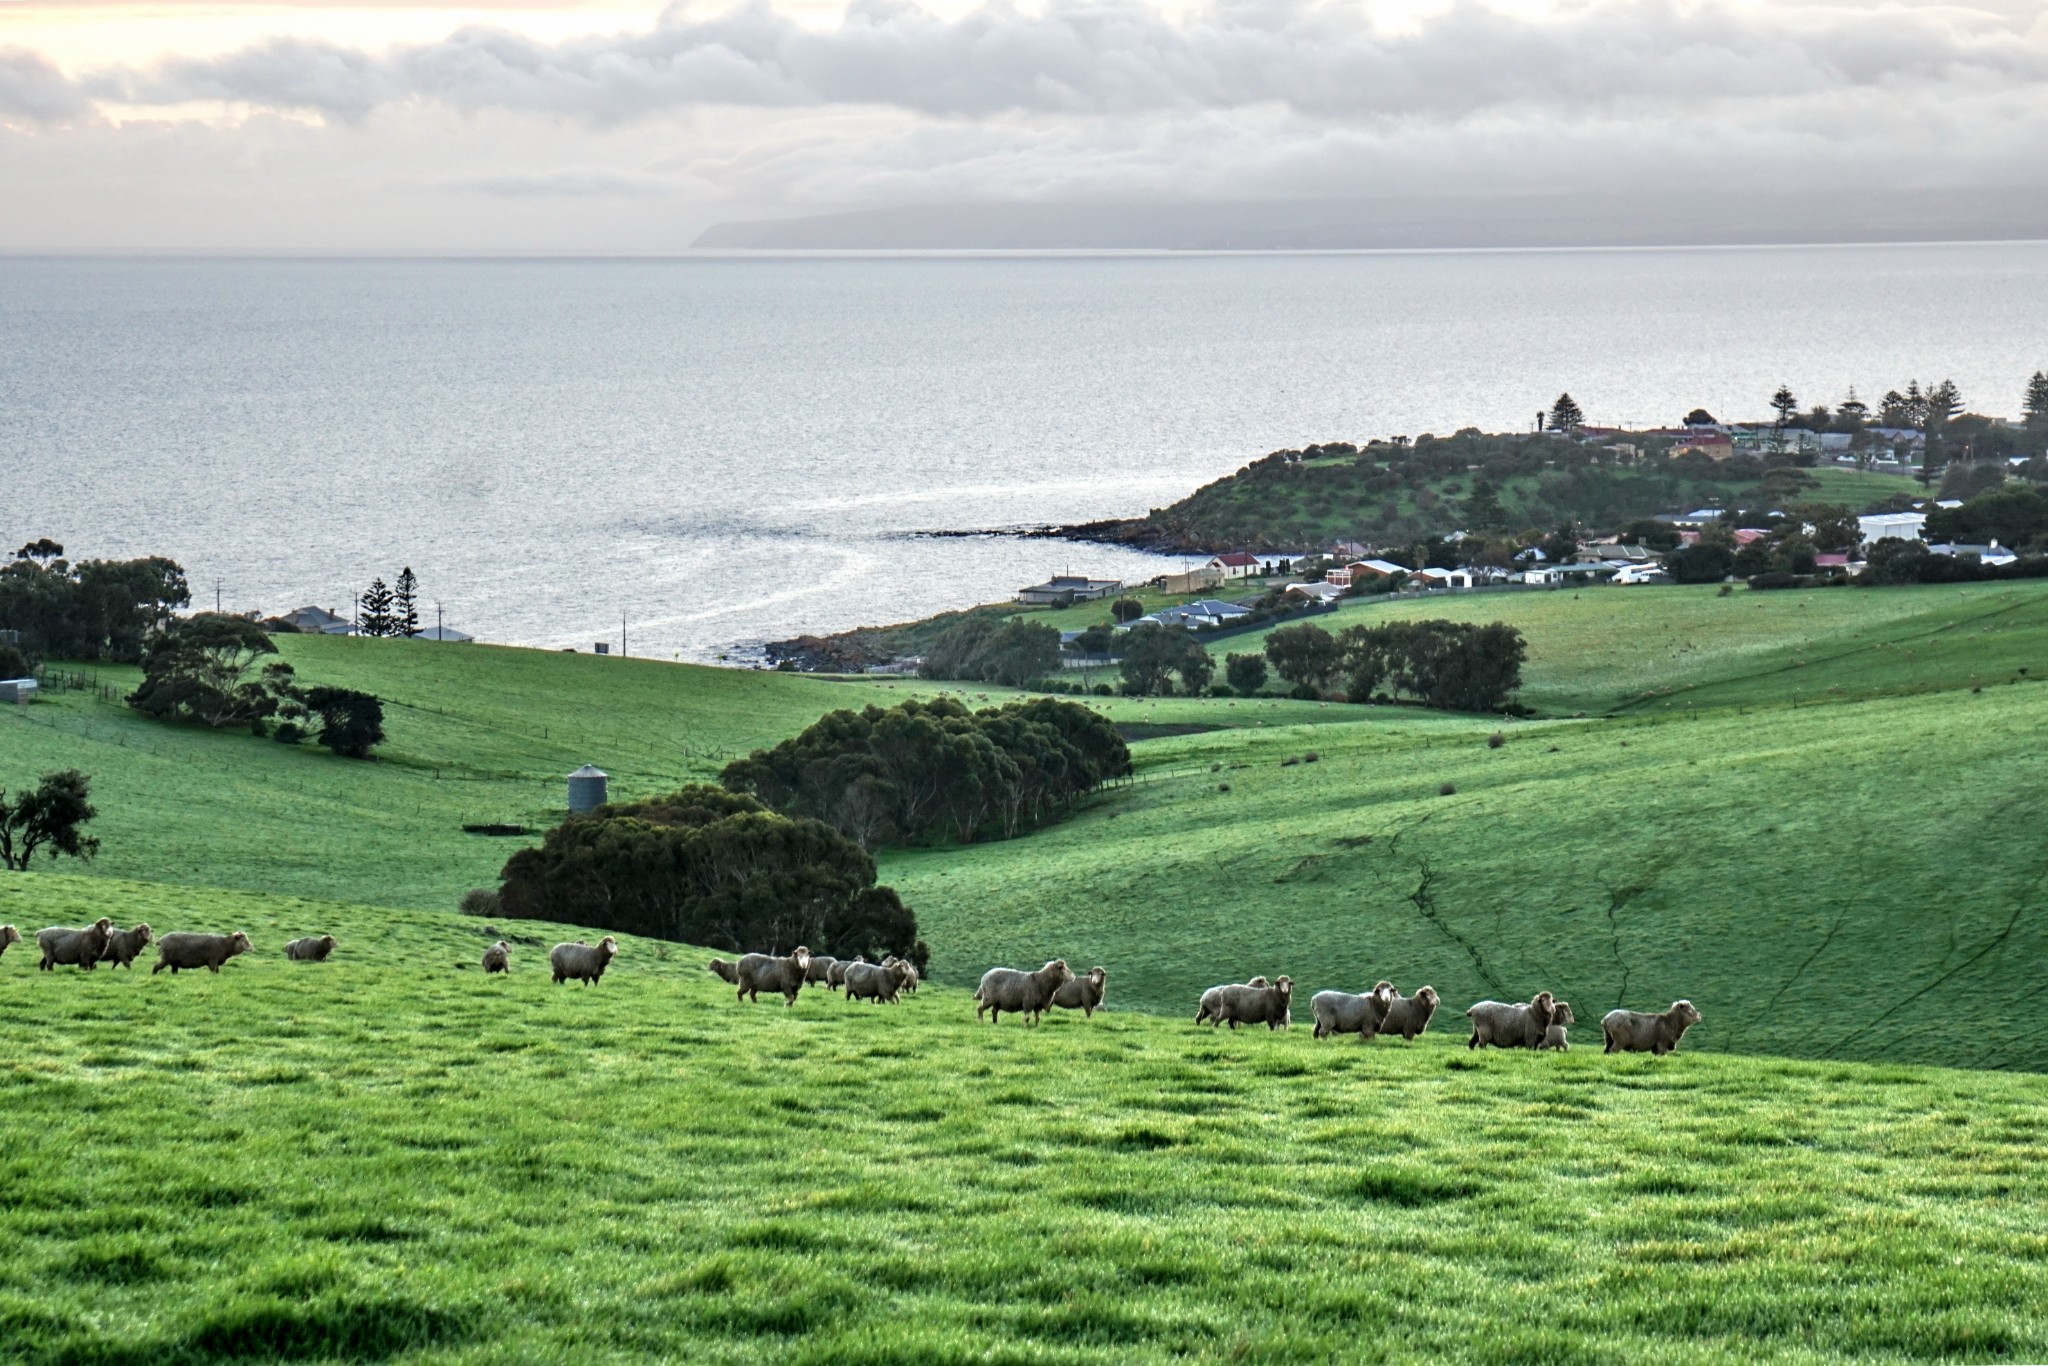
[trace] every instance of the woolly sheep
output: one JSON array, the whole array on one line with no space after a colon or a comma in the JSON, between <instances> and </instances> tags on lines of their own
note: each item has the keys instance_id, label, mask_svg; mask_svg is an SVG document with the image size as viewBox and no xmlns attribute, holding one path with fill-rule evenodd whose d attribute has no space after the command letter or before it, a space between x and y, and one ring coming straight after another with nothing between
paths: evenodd
<instances>
[{"instance_id":1,"label":"woolly sheep","mask_svg":"<svg viewBox=\"0 0 2048 1366\"><path fill-rule=\"evenodd\" d=\"M835 960L827 972L827 982L828 990L837 990L844 985L848 973L854 965L869 963L864 955L857 955L851 960L841 959Z\"/></svg>"},{"instance_id":2,"label":"woolly sheep","mask_svg":"<svg viewBox=\"0 0 2048 1366\"><path fill-rule=\"evenodd\" d=\"M787 1008L793 1006L806 979L810 956L808 948L799 946L784 958L755 952L743 956L736 965L736 999L757 1001L760 990L782 993Z\"/></svg>"},{"instance_id":3,"label":"woolly sheep","mask_svg":"<svg viewBox=\"0 0 2048 1366\"><path fill-rule=\"evenodd\" d=\"M287 960L296 961L323 962L329 957L336 946L336 939L331 935L303 937L289 942L286 946Z\"/></svg>"},{"instance_id":4,"label":"woolly sheep","mask_svg":"<svg viewBox=\"0 0 2048 1366\"><path fill-rule=\"evenodd\" d=\"M1540 1050L1569 1051L1568 1031L1565 1025L1553 1022L1548 1028L1543 1039L1538 1046Z\"/></svg>"},{"instance_id":5,"label":"woolly sheep","mask_svg":"<svg viewBox=\"0 0 2048 1366\"><path fill-rule=\"evenodd\" d=\"M831 968L839 960L829 955L814 954L810 956L805 976L806 985L814 983L828 983Z\"/></svg>"},{"instance_id":6,"label":"woolly sheep","mask_svg":"<svg viewBox=\"0 0 2048 1366\"><path fill-rule=\"evenodd\" d=\"M1239 985L1257 988L1269 986L1268 979L1260 975L1243 984L1220 984L1207 989L1200 998L1195 1023L1218 1022L1218 1011L1223 993Z\"/></svg>"},{"instance_id":7,"label":"woolly sheep","mask_svg":"<svg viewBox=\"0 0 2048 1366\"><path fill-rule=\"evenodd\" d=\"M486 974L501 973L509 974L509 964L510 946L505 940L499 940L485 951L482 958L482 967Z\"/></svg>"},{"instance_id":8,"label":"woolly sheep","mask_svg":"<svg viewBox=\"0 0 2048 1366\"><path fill-rule=\"evenodd\" d=\"M846 999L850 1002L857 999L868 999L873 1003L897 1003L909 976L909 965L900 960L890 959L879 965L862 963L850 965L844 980Z\"/></svg>"},{"instance_id":9,"label":"woolly sheep","mask_svg":"<svg viewBox=\"0 0 2048 1366\"><path fill-rule=\"evenodd\" d=\"M0 956L4 956L6 950L10 945L21 942L21 937L17 928L13 925L0 925Z\"/></svg>"},{"instance_id":10,"label":"woolly sheep","mask_svg":"<svg viewBox=\"0 0 2048 1366\"><path fill-rule=\"evenodd\" d=\"M1410 1042L1427 1030L1440 1001L1439 995L1432 986L1425 985L1412 996L1403 998L1396 992L1388 1002L1385 1015L1380 1025L1380 1033L1388 1035L1399 1034L1405 1041Z\"/></svg>"},{"instance_id":11,"label":"woolly sheep","mask_svg":"<svg viewBox=\"0 0 2048 1366\"><path fill-rule=\"evenodd\" d=\"M738 978L736 964L718 957L714 957L706 966L709 970L730 984L736 983Z\"/></svg>"},{"instance_id":12,"label":"woolly sheep","mask_svg":"<svg viewBox=\"0 0 2048 1366\"><path fill-rule=\"evenodd\" d=\"M907 960L891 955L884 959L885 965L895 965L901 967L904 978L902 993L908 995L915 995L920 981L920 975L916 967Z\"/></svg>"},{"instance_id":13,"label":"woolly sheep","mask_svg":"<svg viewBox=\"0 0 2048 1366\"><path fill-rule=\"evenodd\" d=\"M1092 1018L1093 1009L1103 1008L1106 984L1106 969L1098 964L1086 974L1073 978L1060 986L1051 999L1050 1005L1068 1009L1082 1008L1086 1016Z\"/></svg>"},{"instance_id":14,"label":"woolly sheep","mask_svg":"<svg viewBox=\"0 0 2048 1366\"><path fill-rule=\"evenodd\" d=\"M1357 994L1334 990L1319 992L1311 1000L1311 1010L1314 1021L1313 1038L1321 1039L1344 1033L1358 1033L1361 1042L1372 1039L1379 1031L1389 1003L1396 993L1391 983L1381 980L1370 993Z\"/></svg>"},{"instance_id":15,"label":"woolly sheep","mask_svg":"<svg viewBox=\"0 0 2048 1366\"><path fill-rule=\"evenodd\" d=\"M999 967L986 971L975 993L978 1021L986 1011L992 1023L998 1022L1003 1011L1026 1015L1030 1024L1036 1024L1060 987L1072 979L1073 975L1064 959L1054 959L1035 972Z\"/></svg>"},{"instance_id":16,"label":"woolly sheep","mask_svg":"<svg viewBox=\"0 0 2048 1366\"><path fill-rule=\"evenodd\" d=\"M587 985L599 983L609 963L617 955L618 947L615 937L607 935L594 947L582 941L559 944L549 953L554 985L573 978Z\"/></svg>"},{"instance_id":17,"label":"woolly sheep","mask_svg":"<svg viewBox=\"0 0 2048 1366\"><path fill-rule=\"evenodd\" d=\"M127 931L115 930L109 934L107 944L99 960L110 962L121 968L131 968L133 961L145 947L153 943L155 937L148 923L142 923Z\"/></svg>"},{"instance_id":18,"label":"woolly sheep","mask_svg":"<svg viewBox=\"0 0 2048 1366\"><path fill-rule=\"evenodd\" d=\"M1617 1009L1608 1013L1602 1021L1607 1053L1647 1051L1659 1056L1676 1050L1683 1034L1703 1017L1688 999L1679 999L1664 1013L1651 1013Z\"/></svg>"},{"instance_id":19,"label":"woolly sheep","mask_svg":"<svg viewBox=\"0 0 2048 1366\"><path fill-rule=\"evenodd\" d=\"M1484 1046L1534 1048L1541 1042L1551 1022L1555 1006L1553 995L1547 989L1525 1004L1511 1004L1488 1000L1476 1003L1464 1013L1472 1022L1472 1034L1468 1042L1468 1050Z\"/></svg>"},{"instance_id":20,"label":"woolly sheep","mask_svg":"<svg viewBox=\"0 0 2048 1366\"><path fill-rule=\"evenodd\" d=\"M1291 1028L1291 978L1283 975L1267 986L1227 986L1219 996L1217 1012L1211 1016L1212 1027L1218 1023L1227 1024L1234 1030L1239 1023L1266 1023L1270 1031Z\"/></svg>"},{"instance_id":21,"label":"woolly sheep","mask_svg":"<svg viewBox=\"0 0 2048 1366\"><path fill-rule=\"evenodd\" d=\"M38 932L37 941L42 954L40 965L41 970L53 970L56 965L76 965L85 971L93 971L104 953L113 930L111 918L103 917L87 928L49 927Z\"/></svg>"},{"instance_id":22,"label":"woolly sheep","mask_svg":"<svg viewBox=\"0 0 2048 1366\"><path fill-rule=\"evenodd\" d=\"M229 935L185 932L169 933L156 942L160 957L152 969L152 976L168 967L176 975L180 970L204 968L216 974L228 959L252 951L252 945L246 933L237 931Z\"/></svg>"}]
</instances>

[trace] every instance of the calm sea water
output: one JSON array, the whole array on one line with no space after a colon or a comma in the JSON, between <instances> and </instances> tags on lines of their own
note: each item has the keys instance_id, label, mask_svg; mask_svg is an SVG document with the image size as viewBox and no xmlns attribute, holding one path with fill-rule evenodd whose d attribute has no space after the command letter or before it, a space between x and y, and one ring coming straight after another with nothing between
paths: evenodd
<instances>
[{"instance_id":1,"label":"calm sea water","mask_svg":"<svg viewBox=\"0 0 2048 1366\"><path fill-rule=\"evenodd\" d=\"M1597 423L1667 423L1699 403L1719 413L1756 414L1782 380L1808 401L1953 376L1973 407L2011 414L2028 373L2048 364L2048 244L1738 250L1227 256L872 257L631 261L218 261L0 260L0 542L52 535L78 556L166 553L185 563L202 598L236 608L342 607L373 576L410 563L449 623L491 641L587 647L629 623L632 653L709 659L746 642L911 617L996 597L1056 570L1144 578L1179 561L1048 541L919 539L919 530L1010 526L1141 513L1278 446L1462 427L1517 428L1566 388Z\"/></svg>"}]
</instances>

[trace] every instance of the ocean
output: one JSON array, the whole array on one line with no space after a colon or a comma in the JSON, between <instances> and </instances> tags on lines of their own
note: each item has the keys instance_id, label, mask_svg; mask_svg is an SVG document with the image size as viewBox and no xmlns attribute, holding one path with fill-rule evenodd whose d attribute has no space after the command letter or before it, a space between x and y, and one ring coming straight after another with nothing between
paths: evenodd
<instances>
[{"instance_id":1,"label":"ocean","mask_svg":"<svg viewBox=\"0 0 2048 1366\"><path fill-rule=\"evenodd\" d=\"M603 260L0 259L0 543L57 538L74 558L167 554L187 566L197 604L274 613L310 603L342 610L373 577L416 571L428 616L492 642L589 649L599 640L641 656L747 661L767 639L901 620L997 598L1057 571L1136 580L1181 567L1181 559L1056 540L920 535L1139 515L1280 446L1462 428L1518 429L1567 389L1596 424L1657 425L1701 404L1722 417L1759 415L1781 381L1807 404L1953 377L1973 410L2015 415L2027 375L2048 365L2048 243L1739 249L1251 254L864 255Z\"/></svg>"}]
</instances>

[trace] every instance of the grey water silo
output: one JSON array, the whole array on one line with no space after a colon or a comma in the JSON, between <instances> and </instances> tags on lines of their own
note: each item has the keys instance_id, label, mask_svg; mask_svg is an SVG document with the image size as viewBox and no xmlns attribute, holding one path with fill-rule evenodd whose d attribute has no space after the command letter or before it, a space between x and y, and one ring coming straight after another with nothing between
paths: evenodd
<instances>
[{"instance_id":1,"label":"grey water silo","mask_svg":"<svg viewBox=\"0 0 2048 1366\"><path fill-rule=\"evenodd\" d=\"M568 808L572 814L587 813L607 802L608 775L591 765L586 764L567 776Z\"/></svg>"}]
</instances>

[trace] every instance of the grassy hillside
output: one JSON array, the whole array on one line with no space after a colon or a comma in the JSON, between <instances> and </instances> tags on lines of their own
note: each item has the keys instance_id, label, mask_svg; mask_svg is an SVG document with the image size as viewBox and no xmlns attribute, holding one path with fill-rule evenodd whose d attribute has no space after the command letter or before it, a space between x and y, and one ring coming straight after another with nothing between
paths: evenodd
<instances>
[{"instance_id":1,"label":"grassy hillside","mask_svg":"<svg viewBox=\"0 0 2048 1366\"><path fill-rule=\"evenodd\" d=\"M2047 1152L2040 1079L1903 1066L1529 1053L1469 1055L1454 1041L1315 1043L1306 1030L1221 1034L1127 1013L978 1028L963 994L934 988L893 1009L808 993L794 1009L736 1006L685 950L633 941L600 988L550 987L528 947L509 981L475 971L482 927L455 916L33 874L22 895L57 920L144 915L161 927L247 927L263 951L213 976L38 974L17 949L0 960L0 1008L11 1025L0 1090L0 1359L30 1363L301 1361L1113 1362L1333 1360L1659 1362L1992 1360L2048 1357ZM289 965L277 951L285 936L335 926L344 944L328 965Z\"/></svg>"}]
</instances>

